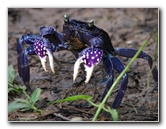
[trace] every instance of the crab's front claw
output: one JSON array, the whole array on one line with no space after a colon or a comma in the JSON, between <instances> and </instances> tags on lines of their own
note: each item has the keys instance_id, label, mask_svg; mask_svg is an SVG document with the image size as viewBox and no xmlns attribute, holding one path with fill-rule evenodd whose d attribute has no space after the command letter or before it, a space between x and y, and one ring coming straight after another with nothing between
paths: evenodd
<instances>
[{"instance_id":1,"label":"crab's front claw","mask_svg":"<svg viewBox=\"0 0 166 129\"><path fill-rule=\"evenodd\" d=\"M103 51L101 49L97 48L88 48L84 50L83 50L80 56L75 63L74 68L73 80L75 83L76 78L78 75L79 68L81 63L83 63L85 68L86 74L86 78L85 83L88 83L90 79L94 68L101 60L103 55Z\"/></svg>"},{"instance_id":2,"label":"crab's front claw","mask_svg":"<svg viewBox=\"0 0 166 129\"><path fill-rule=\"evenodd\" d=\"M43 68L47 73L48 71L46 67L46 60L47 56L48 56L50 64L51 69L53 73L55 73L54 68L53 58L53 54L51 48L51 44L47 41L49 40L44 39L42 40L36 40L34 44L34 49L36 53L39 57L41 61L41 63L43 67Z\"/></svg>"}]
</instances>

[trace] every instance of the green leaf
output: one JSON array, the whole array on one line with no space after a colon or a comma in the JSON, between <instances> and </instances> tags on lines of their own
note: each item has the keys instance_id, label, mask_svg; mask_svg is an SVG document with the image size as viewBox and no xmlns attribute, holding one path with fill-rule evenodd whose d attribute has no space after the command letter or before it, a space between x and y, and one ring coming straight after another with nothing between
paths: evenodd
<instances>
[{"instance_id":1,"label":"green leaf","mask_svg":"<svg viewBox=\"0 0 166 129\"><path fill-rule=\"evenodd\" d=\"M17 91L16 90L15 88L11 87L8 88L8 93L13 92Z\"/></svg>"},{"instance_id":2,"label":"green leaf","mask_svg":"<svg viewBox=\"0 0 166 129\"><path fill-rule=\"evenodd\" d=\"M20 110L21 111L23 112L26 111L33 109L30 107L25 107Z\"/></svg>"},{"instance_id":3,"label":"green leaf","mask_svg":"<svg viewBox=\"0 0 166 129\"><path fill-rule=\"evenodd\" d=\"M91 96L85 95L76 95L74 96L68 97L64 99L58 100L51 102L49 102L54 104L55 103L67 102L70 101L80 100L78 99L88 100L92 98Z\"/></svg>"},{"instance_id":4,"label":"green leaf","mask_svg":"<svg viewBox=\"0 0 166 129\"><path fill-rule=\"evenodd\" d=\"M21 103L27 105L29 107L31 107L31 105L29 101L22 99L16 99L14 100L18 103Z\"/></svg>"},{"instance_id":5,"label":"green leaf","mask_svg":"<svg viewBox=\"0 0 166 129\"><path fill-rule=\"evenodd\" d=\"M18 92L16 93L22 92L26 90L26 87L22 86L13 85L13 86L8 87L8 93L13 92Z\"/></svg>"},{"instance_id":6,"label":"green leaf","mask_svg":"<svg viewBox=\"0 0 166 129\"><path fill-rule=\"evenodd\" d=\"M114 121L117 121L118 119L118 113L116 109L112 109L111 112L112 117Z\"/></svg>"},{"instance_id":7,"label":"green leaf","mask_svg":"<svg viewBox=\"0 0 166 129\"><path fill-rule=\"evenodd\" d=\"M9 102L8 108L8 112L13 112L14 110L21 109L27 107L27 105L22 103L18 103L18 101L14 101L10 103Z\"/></svg>"},{"instance_id":8,"label":"green leaf","mask_svg":"<svg viewBox=\"0 0 166 129\"><path fill-rule=\"evenodd\" d=\"M41 90L42 89L38 88L34 91L33 92L30 98L32 100L29 100L33 103L31 104L35 104L40 98Z\"/></svg>"},{"instance_id":9,"label":"green leaf","mask_svg":"<svg viewBox=\"0 0 166 129\"><path fill-rule=\"evenodd\" d=\"M16 73L15 72L12 65L8 66L8 82L12 84L13 84L13 82L15 78Z\"/></svg>"}]
</instances>

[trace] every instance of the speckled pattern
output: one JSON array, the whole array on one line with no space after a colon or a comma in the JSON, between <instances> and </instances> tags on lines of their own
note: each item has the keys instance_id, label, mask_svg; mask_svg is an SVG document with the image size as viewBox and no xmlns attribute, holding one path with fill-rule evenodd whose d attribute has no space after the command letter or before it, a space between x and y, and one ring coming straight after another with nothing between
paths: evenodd
<instances>
[{"instance_id":1,"label":"speckled pattern","mask_svg":"<svg viewBox=\"0 0 166 129\"><path fill-rule=\"evenodd\" d=\"M82 54L83 58L82 59L86 66L91 67L94 65L96 65L101 61L103 53L103 51L97 48L88 48L84 50Z\"/></svg>"},{"instance_id":2,"label":"speckled pattern","mask_svg":"<svg viewBox=\"0 0 166 129\"><path fill-rule=\"evenodd\" d=\"M36 42L34 44L34 49L37 55L38 55L42 58L46 56L46 48L43 43L42 40L36 40Z\"/></svg>"}]
</instances>

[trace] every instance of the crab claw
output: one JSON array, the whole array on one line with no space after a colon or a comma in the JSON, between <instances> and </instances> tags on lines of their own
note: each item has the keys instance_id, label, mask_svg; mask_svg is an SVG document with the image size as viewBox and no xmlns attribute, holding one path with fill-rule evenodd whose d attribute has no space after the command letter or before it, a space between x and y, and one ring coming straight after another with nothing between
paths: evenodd
<instances>
[{"instance_id":1,"label":"crab claw","mask_svg":"<svg viewBox=\"0 0 166 129\"><path fill-rule=\"evenodd\" d=\"M36 53L39 57L41 61L41 63L43 67L43 68L47 73L48 71L46 68L46 60L47 56L48 56L50 64L51 69L53 73L55 73L54 68L53 59L53 55L51 50L46 47L42 40L36 40L34 44L34 49Z\"/></svg>"},{"instance_id":2,"label":"crab claw","mask_svg":"<svg viewBox=\"0 0 166 129\"><path fill-rule=\"evenodd\" d=\"M86 78L85 83L88 83L91 77L94 67L100 62L102 58L103 52L101 49L95 48L88 48L84 50L83 51L80 56L75 63L74 68L73 80L75 83L76 78L78 75L79 68L81 63L83 63L85 68L86 74Z\"/></svg>"}]
</instances>

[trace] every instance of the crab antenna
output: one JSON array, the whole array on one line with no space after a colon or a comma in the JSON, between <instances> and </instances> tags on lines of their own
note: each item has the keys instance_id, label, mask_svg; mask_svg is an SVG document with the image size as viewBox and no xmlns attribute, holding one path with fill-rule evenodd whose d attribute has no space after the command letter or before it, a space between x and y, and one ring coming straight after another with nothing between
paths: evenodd
<instances>
[{"instance_id":1,"label":"crab antenna","mask_svg":"<svg viewBox=\"0 0 166 129\"><path fill-rule=\"evenodd\" d=\"M69 21L69 16L68 15L64 15L64 21L67 22Z\"/></svg>"}]
</instances>

